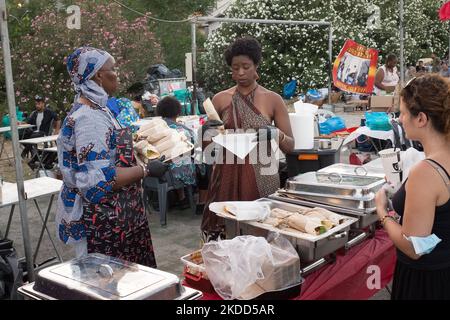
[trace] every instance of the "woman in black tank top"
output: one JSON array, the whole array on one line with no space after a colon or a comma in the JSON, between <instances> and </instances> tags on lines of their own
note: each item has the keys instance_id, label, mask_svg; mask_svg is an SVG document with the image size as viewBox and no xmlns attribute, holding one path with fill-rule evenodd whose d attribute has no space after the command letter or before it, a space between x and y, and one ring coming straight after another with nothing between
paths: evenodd
<instances>
[{"instance_id":1,"label":"woman in black tank top","mask_svg":"<svg viewBox=\"0 0 450 320\"><path fill-rule=\"evenodd\" d=\"M376 197L377 213L383 226L397 249L397 261L393 282L392 299L450 299L450 139L450 84L448 80L436 75L425 75L411 80L401 92L400 119L408 139L419 141L423 146L427 159L415 165L410 171L408 178L402 185L392 199L394 209L401 218L399 222L389 216L387 209L387 195L383 189L378 192ZM429 254L417 255L412 244L406 237L426 237L433 234L442 240Z\"/></svg>"}]
</instances>

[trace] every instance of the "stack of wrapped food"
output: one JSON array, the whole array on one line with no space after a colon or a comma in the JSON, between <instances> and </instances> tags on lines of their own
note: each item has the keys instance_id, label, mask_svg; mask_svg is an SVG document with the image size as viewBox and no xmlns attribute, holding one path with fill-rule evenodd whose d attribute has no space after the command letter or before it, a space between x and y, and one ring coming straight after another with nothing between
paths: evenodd
<instances>
[{"instance_id":1,"label":"stack of wrapped food","mask_svg":"<svg viewBox=\"0 0 450 320\"><path fill-rule=\"evenodd\" d=\"M135 153L137 158L144 163L165 156L166 161L170 160L192 150L194 146L190 143L185 135L174 129L169 128L166 122L162 119L154 119L149 123L141 126L134 137L135 144L134 145Z\"/></svg>"},{"instance_id":2,"label":"stack of wrapped food","mask_svg":"<svg viewBox=\"0 0 450 320\"><path fill-rule=\"evenodd\" d=\"M344 222L345 218L342 216L334 213L322 208L305 208L295 211L289 211L278 208L272 209L269 217L262 222L264 223L280 229L294 229L312 235L320 235L337 226Z\"/></svg>"}]
</instances>

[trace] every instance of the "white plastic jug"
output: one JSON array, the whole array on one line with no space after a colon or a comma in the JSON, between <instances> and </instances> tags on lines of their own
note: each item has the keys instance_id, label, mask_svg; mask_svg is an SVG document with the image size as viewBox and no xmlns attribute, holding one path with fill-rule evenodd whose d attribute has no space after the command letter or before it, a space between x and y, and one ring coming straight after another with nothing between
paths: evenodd
<instances>
[{"instance_id":1,"label":"white plastic jug","mask_svg":"<svg viewBox=\"0 0 450 320\"><path fill-rule=\"evenodd\" d=\"M295 149L314 149L314 115L311 113L294 113L296 114L291 113L289 116L292 130L295 141Z\"/></svg>"},{"instance_id":2,"label":"white plastic jug","mask_svg":"<svg viewBox=\"0 0 450 320\"><path fill-rule=\"evenodd\" d=\"M313 104L307 103L303 103L302 101L298 101L294 103L294 108L296 113L306 113L304 112L315 114L316 112L317 114L318 106Z\"/></svg>"}]
</instances>

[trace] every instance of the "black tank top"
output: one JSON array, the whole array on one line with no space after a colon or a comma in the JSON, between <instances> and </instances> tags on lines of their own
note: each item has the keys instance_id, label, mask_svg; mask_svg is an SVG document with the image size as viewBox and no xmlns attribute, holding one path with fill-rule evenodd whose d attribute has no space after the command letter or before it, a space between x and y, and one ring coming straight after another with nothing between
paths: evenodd
<instances>
[{"instance_id":1,"label":"black tank top","mask_svg":"<svg viewBox=\"0 0 450 320\"><path fill-rule=\"evenodd\" d=\"M417 261L410 258L401 251L397 249L397 259L411 268L425 270L436 270L450 267L450 198L444 205L436 207L434 221L431 233L434 234L442 240L434 249L431 253L421 256ZM394 209L399 216L403 217L405 206L406 191L405 188L406 180L405 182L393 197L392 201ZM446 183L450 194L450 184L449 182L450 176L446 170L440 164L433 160L427 158L427 160L440 174Z\"/></svg>"}]
</instances>

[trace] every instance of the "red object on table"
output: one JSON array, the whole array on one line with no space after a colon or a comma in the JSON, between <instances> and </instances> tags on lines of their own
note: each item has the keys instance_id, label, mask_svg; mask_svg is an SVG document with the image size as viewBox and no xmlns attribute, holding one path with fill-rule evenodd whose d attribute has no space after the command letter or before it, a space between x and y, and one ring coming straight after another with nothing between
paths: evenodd
<instances>
[{"instance_id":1,"label":"red object on table","mask_svg":"<svg viewBox=\"0 0 450 320\"><path fill-rule=\"evenodd\" d=\"M305 281L302 286L301 295L296 299L305 300L365 300L370 298L387 285L392 279L395 267L396 257L395 247L384 230L377 230L374 238L368 239L352 248L344 255L338 255L335 263L323 267L305 277ZM203 293L203 300L219 300L221 299L217 294Z\"/></svg>"},{"instance_id":2,"label":"red object on table","mask_svg":"<svg viewBox=\"0 0 450 320\"><path fill-rule=\"evenodd\" d=\"M439 17L441 21L443 21L450 20L450 1L449 1L445 3L444 3L440 9L439 12Z\"/></svg>"}]
</instances>

